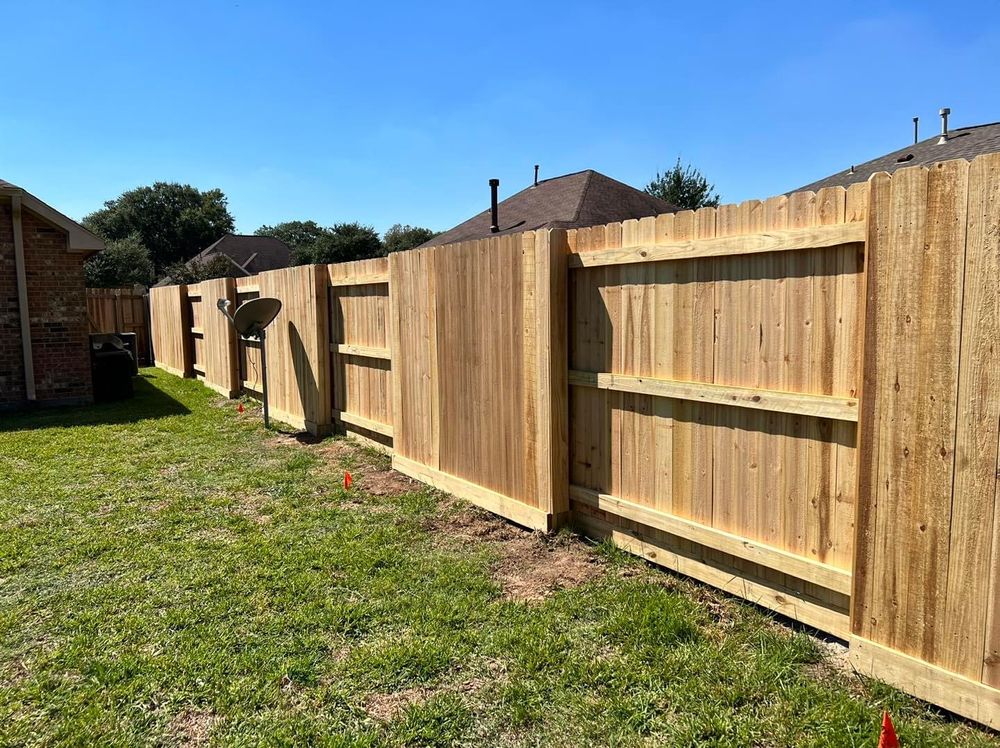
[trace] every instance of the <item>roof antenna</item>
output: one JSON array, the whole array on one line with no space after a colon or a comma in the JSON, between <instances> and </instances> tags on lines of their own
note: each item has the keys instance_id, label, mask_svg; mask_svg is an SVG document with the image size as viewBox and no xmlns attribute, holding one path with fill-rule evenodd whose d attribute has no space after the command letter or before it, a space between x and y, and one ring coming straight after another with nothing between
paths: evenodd
<instances>
[{"instance_id":1,"label":"roof antenna","mask_svg":"<svg viewBox=\"0 0 1000 748\"><path fill-rule=\"evenodd\" d=\"M490 229L491 233L499 233L498 216L498 195L499 179L494 178L489 180L489 185L491 189L491 224Z\"/></svg>"},{"instance_id":2,"label":"roof antenna","mask_svg":"<svg viewBox=\"0 0 1000 748\"><path fill-rule=\"evenodd\" d=\"M948 107L939 109L942 122L942 129L938 144L944 144L948 142L948 117L952 111Z\"/></svg>"},{"instance_id":3,"label":"roof antenna","mask_svg":"<svg viewBox=\"0 0 1000 748\"><path fill-rule=\"evenodd\" d=\"M534 166L534 180L533 187L538 187L539 166L540 165L536 164Z\"/></svg>"},{"instance_id":4,"label":"roof antenna","mask_svg":"<svg viewBox=\"0 0 1000 748\"><path fill-rule=\"evenodd\" d=\"M914 135L914 141L913 139L914 144L917 144L919 139L918 135L919 129L919 117L913 117Z\"/></svg>"}]
</instances>

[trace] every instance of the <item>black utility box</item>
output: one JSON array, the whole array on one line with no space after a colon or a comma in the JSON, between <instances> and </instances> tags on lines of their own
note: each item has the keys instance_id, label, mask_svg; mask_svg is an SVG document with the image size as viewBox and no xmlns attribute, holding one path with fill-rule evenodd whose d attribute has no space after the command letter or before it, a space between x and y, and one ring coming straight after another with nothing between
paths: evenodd
<instances>
[{"instance_id":1,"label":"black utility box","mask_svg":"<svg viewBox=\"0 0 1000 748\"><path fill-rule=\"evenodd\" d=\"M94 395L96 401L107 401L125 399L134 396L132 377L138 372L135 356L127 347L124 337L130 337L133 350L135 345L135 334L120 335L104 333L90 334L90 349Z\"/></svg>"}]
</instances>

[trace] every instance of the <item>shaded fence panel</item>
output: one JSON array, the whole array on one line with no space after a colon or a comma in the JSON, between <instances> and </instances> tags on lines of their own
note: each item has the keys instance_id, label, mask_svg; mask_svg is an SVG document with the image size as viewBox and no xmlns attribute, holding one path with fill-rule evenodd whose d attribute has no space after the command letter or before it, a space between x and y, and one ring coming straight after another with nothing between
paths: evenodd
<instances>
[{"instance_id":1,"label":"shaded fence panel","mask_svg":"<svg viewBox=\"0 0 1000 748\"><path fill-rule=\"evenodd\" d=\"M282 310L267 331L267 352L269 399L274 417L297 427L317 433L327 430L330 419L329 360L329 345L327 293L328 288L326 268L316 265L310 265L260 273L256 278L260 296L279 298L282 302Z\"/></svg>"},{"instance_id":2,"label":"shaded fence panel","mask_svg":"<svg viewBox=\"0 0 1000 748\"><path fill-rule=\"evenodd\" d=\"M208 386L227 397L235 397L241 389L236 362L236 332L229 320L217 308L218 299L228 299L231 303L236 300L235 280L230 277L205 281L188 287L188 297L191 308L191 332L194 349L192 368L196 376Z\"/></svg>"},{"instance_id":3,"label":"shaded fence panel","mask_svg":"<svg viewBox=\"0 0 1000 748\"><path fill-rule=\"evenodd\" d=\"M861 444L859 542L855 566L852 655L857 666L930 700L997 728L1000 724L1000 576L1000 523L997 512L998 428L1000 417L1000 154L967 161L952 161L873 176L869 232L868 299Z\"/></svg>"},{"instance_id":4,"label":"shaded fence panel","mask_svg":"<svg viewBox=\"0 0 1000 748\"><path fill-rule=\"evenodd\" d=\"M236 348L236 357L237 377L242 391L252 396L260 397L262 388L262 374L260 364L260 345L258 341L245 339L237 335ZM260 296L258 282L256 277L237 278L235 291L236 299L235 306Z\"/></svg>"},{"instance_id":5,"label":"shaded fence panel","mask_svg":"<svg viewBox=\"0 0 1000 748\"><path fill-rule=\"evenodd\" d=\"M657 262L641 261L572 269L570 284L570 345L570 476L574 507L594 528L628 534L662 548L645 554L687 573L698 570L714 584L728 576L757 584L752 599L825 629L846 633L853 533L857 376L863 245L860 241L776 252L741 254L741 244L764 245L761 234L863 221L867 185L837 189L680 213L570 232L570 244L577 253L689 243L696 253L711 239L733 237L725 255ZM705 539L710 545L693 544L663 528L681 529ZM742 555L735 557L719 550L732 547Z\"/></svg>"},{"instance_id":6,"label":"shaded fence panel","mask_svg":"<svg viewBox=\"0 0 1000 748\"><path fill-rule=\"evenodd\" d=\"M393 433L390 403L391 399L391 369L388 332L389 296L389 266L386 257L326 266L329 277L329 297L332 418L347 431L374 441L383 446L391 446Z\"/></svg>"},{"instance_id":7,"label":"shaded fence panel","mask_svg":"<svg viewBox=\"0 0 1000 748\"><path fill-rule=\"evenodd\" d=\"M128 287L108 289L87 289L87 310L90 333L134 333L136 337L137 358L140 365L149 365L152 361L150 346L148 303L145 291L141 287L135 288Z\"/></svg>"}]
</instances>

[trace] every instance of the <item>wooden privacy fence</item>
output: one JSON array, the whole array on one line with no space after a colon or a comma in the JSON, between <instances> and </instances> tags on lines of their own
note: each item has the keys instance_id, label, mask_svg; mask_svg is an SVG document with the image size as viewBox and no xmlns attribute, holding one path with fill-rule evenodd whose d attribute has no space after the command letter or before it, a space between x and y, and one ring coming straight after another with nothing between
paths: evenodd
<instances>
[{"instance_id":1,"label":"wooden privacy fence","mask_svg":"<svg viewBox=\"0 0 1000 748\"><path fill-rule=\"evenodd\" d=\"M134 333L136 337L137 356L140 364L147 365L152 363L150 352L149 317L147 313L148 301L145 290L141 287L133 287L102 289L87 288L87 311L89 328L91 333Z\"/></svg>"},{"instance_id":2,"label":"wooden privacy fence","mask_svg":"<svg viewBox=\"0 0 1000 748\"><path fill-rule=\"evenodd\" d=\"M255 389L259 362L254 344L237 340L214 307L216 298L280 297L285 306L269 333L269 373L275 417L320 434L337 425L392 451L395 468L532 528L548 530L568 521L651 560L848 640L856 667L991 727L1000 726L1000 360L1000 155L901 170L861 184L582 229L534 231L396 254L387 259L274 271L255 277L152 290L151 301L157 364L182 375L197 376L227 395Z\"/></svg>"}]
</instances>

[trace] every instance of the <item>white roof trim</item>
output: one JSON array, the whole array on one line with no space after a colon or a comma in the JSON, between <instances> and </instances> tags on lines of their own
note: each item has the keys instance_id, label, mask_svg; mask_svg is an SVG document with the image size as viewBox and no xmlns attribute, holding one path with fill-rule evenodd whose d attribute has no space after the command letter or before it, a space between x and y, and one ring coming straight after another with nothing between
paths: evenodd
<instances>
[{"instance_id":1,"label":"white roof trim","mask_svg":"<svg viewBox=\"0 0 1000 748\"><path fill-rule=\"evenodd\" d=\"M69 250L76 252L98 252L105 249L105 244L100 238L79 224L40 200L23 189L14 187L14 189L2 189L0 193L10 195L20 195L24 207L67 232Z\"/></svg>"}]
</instances>

